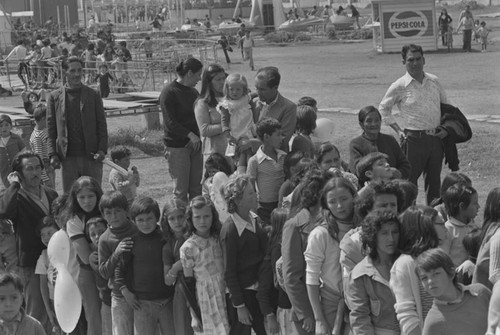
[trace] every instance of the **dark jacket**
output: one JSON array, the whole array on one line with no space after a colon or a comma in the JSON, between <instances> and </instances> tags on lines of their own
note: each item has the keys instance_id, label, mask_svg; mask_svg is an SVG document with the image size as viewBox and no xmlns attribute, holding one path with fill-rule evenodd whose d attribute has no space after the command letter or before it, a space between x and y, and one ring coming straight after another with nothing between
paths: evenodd
<instances>
[{"instance_id":1,"label":"dark jacket","mask_svg":"<svg viewBox=\"0 0 500 335\"><path fill-rule=\"evenodd\" d=\"M26 267L35 268L38 259L42 251L45 247L42 242L36 228L37 226L46 215L42 209L32 200L19 193L20 187L20 183L14 182L6 189L0 193L0 219L10 219L13 223L16 236L17 247L17 251L19 258L19 266ZM58 196L57 192L42 185L42 192L46 193L50 208L54 199Z\"/></svg>"},{"instance_id":2,"label":"dark jacket","mask_svg":"<svg viewBox=\"0 0 500 335\"><path fill-rule=\"evenodd\" d=\"M99 151L106 153L108 146L108 134L105 114L101 97L92 89L82 84L80 99L81 120L82 122L86 150L88 154L95 153ZM47 104L47 120L48 146L49 156L57 155L63 161L66 157L68 142L68 132L66 118L66 86L52 92L49 96Z\"/></svg>"},{"instance_id":3,"label":"dark jacket","mask_svg":"<svg viewBox=\"0 0 500 335\"><path fill-rule=\"evenodd\" d=\"M441 104L441 125L437 128L443 128L448 132L448 136L443 139L445 162L452 171L459 171L459 159L456 144L466 142L470 140L472 136L472 131L467 119L464 115L458 108L448 104Z\"/></svg>"}]
</instances>

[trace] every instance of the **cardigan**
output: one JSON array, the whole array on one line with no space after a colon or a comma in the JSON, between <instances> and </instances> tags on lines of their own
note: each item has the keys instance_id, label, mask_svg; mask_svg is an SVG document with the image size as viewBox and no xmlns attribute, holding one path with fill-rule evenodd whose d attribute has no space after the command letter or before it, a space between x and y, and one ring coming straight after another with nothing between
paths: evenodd
<instances>
[{"instance_id":1,"label":"cardigan","mask_svg":"<svg viewBox=\"0 0 500 335\"><path fill-rule=\"evenodd\" d=\"M244 229L240 236L233 220L230 215L223 225L220 234L220 240L224 256L225 266L225 279L231 300L234 306L239 306L244 304L243 290L258 282L258 277L259 269L266 253L267 243L267 235L258 223L254 224L257 232L253 233L247 229Z\"/></svg>"},{"instance_id":2,"label":"cardigan","mask_svg":"<svg viewBox=\"0 0 500 335\"><path fill-rule=\"evenodd\" d=\"M386 134L380 133L376 141L373 141L367 138L364 134L353 139L349 145L349 151L350 157L349 168L352 173L356 174L356 166L360 159L372 152L381 152L388 155L388 162L390 166L398 169L401 173L403 179L408 179L411 171L411 165L394 137Z\"/></svg>"},{"instance_id":3,"label":"cardigan","mask_svg":"<svg viewBox=\"0 0 500 335\"><path fill-rule=\"evenodd\" d=\"M396 302L395 307L397 318L399 322L402 334L408 334L416 328L423 329L423 311L419 288L419 280L416 273L416 265L413 257L403 253L395 262L391 269L390 286L396 298Z\"/></svg>"}]
</instances>

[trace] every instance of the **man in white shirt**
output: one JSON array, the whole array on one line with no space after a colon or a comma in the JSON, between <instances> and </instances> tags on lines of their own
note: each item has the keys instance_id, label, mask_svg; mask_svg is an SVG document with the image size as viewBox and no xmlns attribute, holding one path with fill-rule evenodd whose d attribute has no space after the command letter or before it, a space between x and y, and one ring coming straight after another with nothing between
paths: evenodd
<instances>
[{"instance_id":1,"label":"man in white shirt","mask_svg":"<svg viewBox=\"0 0 500 335\"><path fill-rule=\"evenodd\" d=\"M440 103L449 103L446 94L436 76L424 72L423 68L425 64L422 47L418 45L409 44L402 47L403 63L407 70L406 74L394 82L389 88L381 102L379 108L385 123L391 126L403 140L405 144L403 148L411 166L410 181L416 185L419 177L423 173L428 205L435 198L440 197L440 175L442 166L443 152L442 140L449 134L443 129L436 129L440 124L441 113L440 108ZM392 113L392 108L396 104L401 113L403 128L398 124Z\"/></svg>"},{"instance_id":2,"label":"man in white shirt","mask_svg":"<svg viewBox=\"0 0 500 335\"><path fill-rule=\"evenodd\" d=\"M5 57L4 61L10 60L14 60L20 63L18 65L18 70L17 72L18 76L21 80L27 89L28 86L26 80L26 79L23 75L23 69L26 73L26 75L29 79L29 69L27 65L24 61L27 55L27 48L23 45L23 41L19 40L16 47Z\"/></svg>"}]
</instances>

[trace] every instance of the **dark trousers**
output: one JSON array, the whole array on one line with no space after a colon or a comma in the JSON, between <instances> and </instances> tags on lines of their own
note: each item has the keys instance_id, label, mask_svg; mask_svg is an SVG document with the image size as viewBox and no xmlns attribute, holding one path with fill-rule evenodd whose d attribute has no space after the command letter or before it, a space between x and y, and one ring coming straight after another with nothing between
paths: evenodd
<instances>
[{"instance_id":1,"label":"dark trousers","mask_svg":"<svg viewBox=\"0 0 500 335\"><path fill-rule=\"evenodd\" d=\"M441 139L435 136L424 134L417 136L413 136L408 133L406 151L406 155L411 165L411 171L409 180L416 185L419 177L423 174L426 194L427 204L431 204L432 200L440 196L440 188L441 184L440 177L442 167L443 155L443 145Z\"/></svg>"},{"instance_id":2,"label":"dark trousers","mask_svg":"<svg viewBox=\"0 0 500 335\"><path fill-rule=\"evenodd\" d=\"M225 56L226 62L228 64L230 64L231 63L230 58L228 54L228 50L225 48L223 48L223 52Z\"/></svg>"},{"instance_id":3,"label":"dark trousers","mask_svg":"<svg viewBox=\"0 0 500 335\"><path fill-rule=\"evenodd\" d=\"M21 61L18 66L18 70L17 72L18 76L21 80L26 87L27 85L26 79L27 78L28 82L30 78L30 70L27 64L26 63ZM26 78L25 78L23 72L27 73L26 74Z\"/></svg>"},{"instance_id":4,"label":"dark trousers","mask_svg":"<svg viewBox=\"0 0 500 335\"><path fill-rule=\"evenodd\" d=\"M245 325L239 322L238 319L237 309L233 306L228 294L226 295L228 310L228 314L230 325L230 331L229 335L251 335L251 328L255 331L256 335L266 335L264 324L264 318L260 310L256 295L257 292L254 290L243 290L244 303L251 315L252 319L252 326Z\"/></svg>"},{"instance_id":5,"label":"dark trousers","mask_svg":"<svg viewBox=\"0 0 500 335\"><path fill-rule=\"evenodd\" d=\"M468 29L467 30L463 30L463 50L466 51L471 51L472 29Z\"/></svg>"}]
</instances>

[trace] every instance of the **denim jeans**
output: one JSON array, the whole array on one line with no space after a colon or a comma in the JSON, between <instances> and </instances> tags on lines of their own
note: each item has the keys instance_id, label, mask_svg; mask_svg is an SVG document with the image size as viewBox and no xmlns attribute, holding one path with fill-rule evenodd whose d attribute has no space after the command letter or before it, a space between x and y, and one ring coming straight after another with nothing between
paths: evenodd
<instances>
[{"instance_id":1,"label":"denim jeans","mask_svg":"<svg viewBox=\"0 0 500 335\"><path fill-rule=\"evenodd\" d=\"M166 147L166 155L168 154L169 173L173 183L173 189L174 197L188 203L188 198L192 199L197 196L202 194L202 185L201 185L203 166L203 160L201 151L195 151L190 148L180 148Z\"/></svg>"},{"instance_id":2,"label":"denim jeans","mask_svg":"<svg viewBox=\"0 0 500 335\"><path fill-rule=\"evenodd\" d=\"M82 176L89 176L95 178L101 186L103 171L103 164L94 160L90 157L82 156L68 156L61 162L62 168L62 180L64 193L69 193L71 187L73 183L77 179Z\"/></svg>"},{"instance_id":3,"label":"denim jeans","mask_svg":"<svg viewBox=\"0 0 500 335\"><path fill-rule=\"evenodd\" d=\"M132 307L127 303L124 297L119 297L112 294L111 314L112 318L112 335L134 335L134 311Z\"/></svg>"},{"instance_id":4,"label":"denim jeans","mask_svg":"<svg viewBox=\"0 0 500 335\"><path fill-rule=\"evenodd\" d=\"M173 299L172 298L157 300L140 300L141 309L134 310L134 335L153 335L156 333L159 325L162 335L171 334L175 334L173 322Z\"/></svg>"},{"instance_id":5,"label":"denim jeans","mask_svg":"<svg viewBox=\"0 0 500 335\"><path fill-rule=\"evenodd\" d=\"M102 335L112 335L112 323L111 310L111 306L106 305L106 304L101 301L101 310L102 330Z\"/></svg>"},{"instance_id":6,"label":"denim jeans","mask_svg":"<svg viewBox=\"0 0 500 335\"><path fill-rule=\"evenodd\" d=\"M79 274L78 285L82 294L82 302L87 322L87 335L102 334L102 324L100 310L101 312L101 302L97 288L94 274L91 268L89 267L80 266Z\"/></svg>"}]
</instances>

